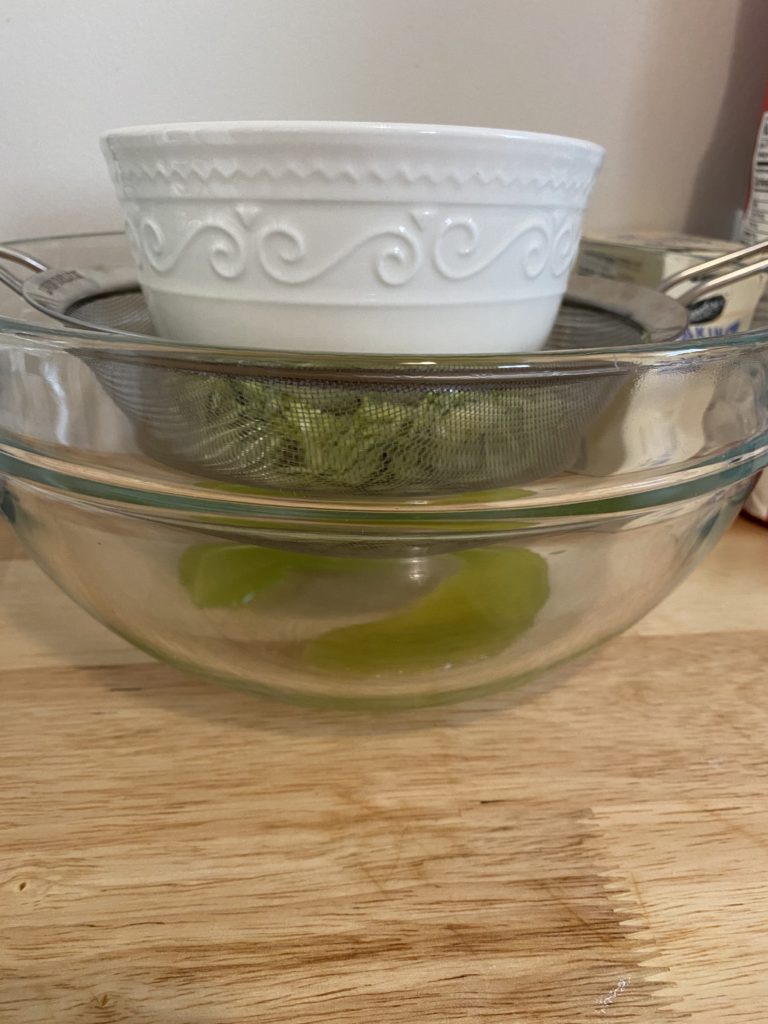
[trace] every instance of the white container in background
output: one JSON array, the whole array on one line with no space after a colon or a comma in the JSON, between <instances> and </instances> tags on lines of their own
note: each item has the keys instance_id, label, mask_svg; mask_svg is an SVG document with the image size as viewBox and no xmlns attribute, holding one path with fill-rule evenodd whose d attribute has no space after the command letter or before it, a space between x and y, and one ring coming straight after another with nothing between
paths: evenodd
<instances>
[{"instance_id":1,"label":"white container in background","mask_svg":"<svg viewBox=\"0 0 768 1024\"><path fill-rule=\"evenodd\" d=\"M721 255L738 250L741 246L735 242L690 235L656 231L639 231L615 235L588 237L582 241L577 266L578 272L599 275L656 289L664 279L682 270ZM689 327L681 337L688 339L703 339L729 336L749 329L758 303L765 287L766 275L760 274L726 286L696 304ZM690 288L690 282L685 282L669 292L673 298Z\"/></svg>"},{"instance_id":2,"label":"white container in background","mask_svg":"<svg viewBox=\"0 0 768 1024\"><path fill-rule=\"evenodd\" d=\"M159 330L169 337L200 343L261 348L407 354L492 353L536 350L543 345L554 321L579 244L583 214L604 156L600 145L556 136L482 128L327 122L224 122L120 129L105 136L101 142L124 213L146 299Z\"/></svg>"}]
</instances>

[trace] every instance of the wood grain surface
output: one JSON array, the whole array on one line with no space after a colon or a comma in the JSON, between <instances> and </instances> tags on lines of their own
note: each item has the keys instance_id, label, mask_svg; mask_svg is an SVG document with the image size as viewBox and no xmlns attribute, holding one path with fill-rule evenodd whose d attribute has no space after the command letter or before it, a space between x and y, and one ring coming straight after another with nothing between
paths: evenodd
<instances>
[{"instance_id":1,"label":"wood grain surface","mask_svg":"<svg viewBox=\"0 0 768 1024\"><path fill-rule=\"evenodd\" d=\"M768 530L740 521L693 577L645 621L595 655L531 688L453 707L383 715L303 710L217 688L151 662L87 618L44 578L2 528L0 547L0 1024L359 1024L444 1024L462 1022L702 1021L720 1024L762 1024L768 1017L768 745Z\"/></svg>"}]
</instances>

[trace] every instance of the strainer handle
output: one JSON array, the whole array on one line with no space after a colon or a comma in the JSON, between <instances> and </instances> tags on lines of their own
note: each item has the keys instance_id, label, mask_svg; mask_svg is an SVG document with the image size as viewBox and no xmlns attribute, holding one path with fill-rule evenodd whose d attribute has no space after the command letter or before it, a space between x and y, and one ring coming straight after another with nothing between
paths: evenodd
<instances>
[{"instance_id":1,"label":"strainer handle","mask_svg":"<svg viewBox=\"0 0 768 1024\"><path fill-rule=\"evenodd\" d=\"M768 239L737 251L724 254L682 270L662 280L658 289L666 294L679 284L696 278L699 282L677 298L682 304L687 305L720 288L768 270ZM740 264L736 268L711 276L711 272L735 264ZM763 258L744 265L744 261L764 253Z\"/></svg>"},{"instance_id":2,"label":"strainer handle","mask_svg":"<svg viewBox=\"0 0 768 1024\"><path fill-rule=\"evenodd\" d=\"M0 260L20 265L35 273L47 271L48 267L37 259L19 250L4 246L0 246ZM0 281L21 296L22 292L24 281L9 269L0 265Z\"/></svg>"}]
</instances>

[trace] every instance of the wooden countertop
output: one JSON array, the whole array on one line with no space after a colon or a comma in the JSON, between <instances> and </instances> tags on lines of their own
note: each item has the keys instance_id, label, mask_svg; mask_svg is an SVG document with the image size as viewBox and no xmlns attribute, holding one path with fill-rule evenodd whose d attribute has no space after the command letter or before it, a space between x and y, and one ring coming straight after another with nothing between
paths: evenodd
<instances>
[{"instance_id":1,"label":"wooden countertop","mask_svg":"<svg viewBox=\"0 0 768 1024\"><path fill-rule=\"evenodd\" d=\"M59 593L21 553L4 526L0 535L0 1020L4 1024L298 1024L499 1022L676 1021L765 1024L768 1004L768 530L741 520L687 584L633 630L544 686L453 707L384 715L307 711L217 688L151 662L93 622Z\"/></svg>"}]
</instances>

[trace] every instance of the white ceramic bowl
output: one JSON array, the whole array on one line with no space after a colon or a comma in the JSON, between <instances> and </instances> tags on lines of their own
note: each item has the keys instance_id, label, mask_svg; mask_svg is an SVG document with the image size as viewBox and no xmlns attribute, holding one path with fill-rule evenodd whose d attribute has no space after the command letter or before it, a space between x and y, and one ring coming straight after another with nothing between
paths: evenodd
<instances>
[{"instance_id":1,"label":"white ceramic bowl","mask_svg":"<svg viewBox=\"0 0 768 1024\"><path fill-rule=\"evenodd\" d=\"M582 216L604 156L601 146L574 139L513 131L443 126L316 122L222 122L125 128L108 133L101 141L125 216L143 288L157 326L165 335L191 342L299 350L428 354L529 351L542 346L554 320L580 240Z\"/></svg>"}]
</instances>

